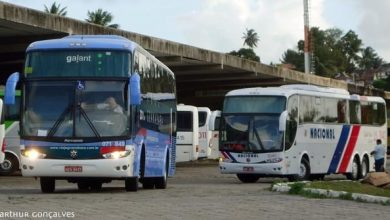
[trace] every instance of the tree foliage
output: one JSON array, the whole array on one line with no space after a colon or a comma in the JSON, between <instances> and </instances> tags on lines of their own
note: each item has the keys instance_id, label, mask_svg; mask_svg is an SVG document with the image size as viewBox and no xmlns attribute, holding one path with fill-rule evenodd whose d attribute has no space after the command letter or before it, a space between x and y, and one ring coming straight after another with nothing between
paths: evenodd
<instances>
[{"instance_id":1,"label":"tree foliage","mask_svg":"<svg viewBox=\"0 0 390 220\"><path fill-rule=\"evenodd\" d=\"M322 30L317 27L314 27L310 29L312 44L312 49L314 53L313 59L314 65L314 70L315 74L328 77L334 77L335 74L342 72L350 73L359 72L363 72L366 70L377 68L384 63L384 62L371 47L364 48L362 41L354 31L350 30L344 34L342 30L335 28ZM284 52L281 59L282 63L294 65L298 71L304 72L304 61L303 40L298 41L296 50L289 49Z\"/></svg>"},{"instance_id":2,"label":"tree foliage","mask_svg":"<svg viewBox=\"0 0 390 220\"><path fill-rule=\"evenodd\" d=\"M58 2L58 6L56 2L54 2L50 7L50 8L45 5L44 6L45 9L43 10L47 13L49 13L61 16L66 16L67 13L66 8L68 7L66 7L61 8L61 6Z\"/></svg>"},{"instance_id":3,"label":"tree foliage","mask_svg":"<svg viewBox=\"0 0 390 220\"><path fill-rule=\"evenodd\" d=\"M252 48L242 48L237 51L231 51L229 54L243 58L255 61L260 62L260 57L256 55Z\"/></svg>"},{"instance_id":4,"label":"tree foliage","mask_svg":"<svg viewBox=\"0 0 390 220\"><path fill-rule=\"evenodd\" d=\"M87 16L88 17L86 20L87 22L96 24L101 25L107 27L115 28L119 28L119 25L117 24L109 24L112 22L113 18L112 14L106 11L103 11L102 9L98 9L94 11L88 11Z\"/></svg>"},{"instance_id":5,"label":"tree foliage","mask_svg":"<svg viewBox=\"0 0 390 220\"><path fill-rule=\"evenodd\" d=\"M243 35L242 39L244 39L244 41L243 46L247 45L248 47L253 49L253 48L257 47L257 45L259 41L260 40L258 35L254 29L248 29L247 27L246 32L243 33Z\"/></svg>"},{"instance_id":6,"label":"tree foliage","mask_svg":"<svg viewBox=\"0 0 390 220\"><path fill-rule=\"evenodd\" d=\"M241 48L237 51L235 51L235 50L228 53L228 54L240 57L241 58L247 59L255 61L260 62L260 57L256 55L256 54L253 49L255 46L256 48L259 41L259 37L257 33L256 33L254 29L249 29L247 28L243 35L242 39L244 39L243 47L244 46L246 45L250 48Z\"/></svg>"}]
</instances>

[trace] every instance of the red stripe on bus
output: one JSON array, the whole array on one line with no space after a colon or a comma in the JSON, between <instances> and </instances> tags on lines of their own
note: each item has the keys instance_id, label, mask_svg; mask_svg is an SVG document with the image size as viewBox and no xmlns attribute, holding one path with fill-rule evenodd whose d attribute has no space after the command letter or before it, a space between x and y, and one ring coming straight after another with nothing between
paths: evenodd
<instances>
[{"instance_id":1,"label":"red stripe on bus","mask_svg":"<svg viewBox=\"0 0 390 220\"><path fill-rule=\"evenodd\" d=\"M343 156L343 158L339 167L339 173L345 173L349 164L352 154L354 151L359 133L360 131L360 126L353 126L353 127L350 138L348 142L347 147Z\"/></svg>"}]
</instances>

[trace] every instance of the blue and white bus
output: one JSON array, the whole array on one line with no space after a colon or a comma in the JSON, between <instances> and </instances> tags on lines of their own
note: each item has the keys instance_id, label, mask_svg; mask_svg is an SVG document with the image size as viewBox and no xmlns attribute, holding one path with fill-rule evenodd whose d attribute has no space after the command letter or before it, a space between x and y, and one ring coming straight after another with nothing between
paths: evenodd
<instances>
[{"instance_id":1,"label":"blue and white bus","mask_svg":"<svg viewBox=\"0 0 390 220\"><path fill-rule=\"evenodd\" d=\"M55 181L61 179L77 184L80 190L100 190L103 184L115 179L124 180L126 191L138 191L138 181L146 188L166 188L168 176L172 176L175 170L176 104L176 91L174 74L163 64L141 47L125 38L111 35L76 35L57 39L34 42L27 47L24 74L15 73L8 77L5 94L5 99L8 104L13 104L17 83L21 90L21 106L20 129L21 168L23 176L39 177L42 192L53 192L55 188ZM164 99L159 95L152 94L167 94Z\"/></svg>"},{"instance_id":2,"label":"blue and white bus","mask_svg":"<svg viewBox=\"0 0 390 220\"><path fill-rule=\"evenodd\" d=\"M327 174L339 173L344 174L350 179L357 179L365 176L369 171L373 171L374 158L369 154L374 148L376 139L381 139L383 143L387 143L386 104L383 98L377 97L350 95L348 91L341 89L320 87L308 85L287 85L279 87L259 88L252 88L230 91L225 97L220 126L220 146L221 156L219 165L221 173L234 173L243 182L256 182L261 176L282 176L287 177L291 180L316 179L322 178Z\"/></svg>"}]
</instances>

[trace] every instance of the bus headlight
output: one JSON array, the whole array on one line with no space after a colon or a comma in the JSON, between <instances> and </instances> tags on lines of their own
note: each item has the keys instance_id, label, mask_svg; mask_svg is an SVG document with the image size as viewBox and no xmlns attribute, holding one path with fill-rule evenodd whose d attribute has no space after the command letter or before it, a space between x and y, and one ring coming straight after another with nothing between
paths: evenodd
<instances>
[{"instance_id":1,"label":"bus headlight","mask_svg":"<svg viewBox=\"0 0 390 220\"><path fill-rule=\"evenodd\" d=\"M282 158L270 158L272 159L268 159L264 162L269 163L278 163L282 161L284 159Z\"/></svg>"},{"instance_id":2,"label":"bus headlight","mask_svg":"<svg viewBox=\"0 0 390 220\"><path fill-rule=\"evenodd\" d=\"M38 159L42 159L46 157L46 154L42 153L35 149L30 149L28 150L22 150L22 155L28 158L33 160Z\"/></svg>"},{"instance_id":3,"label":"bus headlight","mask_svg":"<svg viewBox=\"0 0 390 220\"><path fill-rule=\"evenodd\" d=\"M102 157L106 159L117 159L121 158L126 157L129 155L130 155L131 151L113 151L113 152L102 154Z\"/></svg>"}]
</instances>

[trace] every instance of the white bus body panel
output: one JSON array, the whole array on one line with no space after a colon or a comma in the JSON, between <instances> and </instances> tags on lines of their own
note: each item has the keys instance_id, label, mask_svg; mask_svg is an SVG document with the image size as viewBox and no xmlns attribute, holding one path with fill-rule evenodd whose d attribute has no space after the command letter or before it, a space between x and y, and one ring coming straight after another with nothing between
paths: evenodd
<instances>
[{"instance_id":1,"label":"white bus body panel","mask_svg":"<svg viewBox=\"0 0 390 220\"><path fill-rule=\"evenodd\" d=\"M219 123L218 125L214 124L216 123L216 119L219 119L221 116L221 111L217 110L211 112L210 120L209 125L209 129L211 132L210 145L209 143L211 152L208 158L213 159L217 159L220 157L219 148ZM218 122L220 121L218 120L217 120Z\"/></svg>"},{"instance_id":2,"label":"white bus body panel","mask_svg":"<svg viewBox=\"0 0 390 220\"><path fill-rule=\"evenodd\" d=\"M196 107L195 106L185 105L181 105L183 104L177 106L177 112L191 112L192 114L193 122L191 126L192 126L192 131L177 131L176 146L176 162L183 162L197 160L198 158L199 143L198 136L199 127L198 126L198 112Z\"/></svg>"},{"instance_id":3,"label":"white bus body panel","mask_svg":"<svg viewBox=\"0 0 390 220\"><path fill-rule=\"evenodd\" d=\"M209 146L210 141L211 137L211 132L209 129L209 123L210 119L211 111L208 107L198 107L198 112L200 113L202 112L206 114L206 117L204 125L199 127L199 158L208 158L211 153L211 150Z\"/></svg>"}]
</instances>

